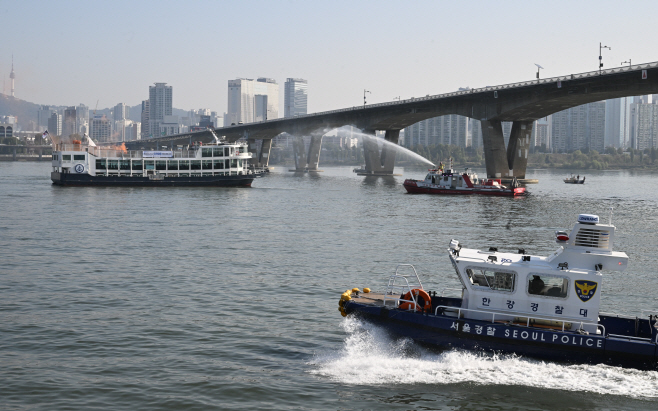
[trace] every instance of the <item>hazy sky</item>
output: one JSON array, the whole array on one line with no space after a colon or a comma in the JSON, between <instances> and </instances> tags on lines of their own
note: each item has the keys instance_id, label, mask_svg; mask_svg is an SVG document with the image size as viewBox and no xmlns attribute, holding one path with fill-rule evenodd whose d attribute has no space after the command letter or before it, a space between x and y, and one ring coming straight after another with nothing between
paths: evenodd
<instances>
[{"instance_id":1,"label":"hazy sky","mask_svg":"<svg viewBox=\"0 0 658 411\"><path fill-rule=\"evenodd\" d=\"M543 66L542 77L597 70L600 41L613 49L603 51L604 67L614 67L631 58L634 63L658 61L658 1L357 1L138 1L66 1L0 0L0 84L8 94L12 52L16 76L16 97L36 103L58 105L85 104L93 108L98 100L101 109L123 102L132 106L148 98L148 86L161 81L173 86L174 107L183 109L204 108L224 112L227 106L227 80L236 78L272 77L280 84L281 101L280 112L283 116L283 85L287 77L302 77L309 81L309 113L363 104L363 88L370 90L368 104L453 91L460 87L479 87L534 79L537 62Z\"/></svg>"}]
</instances>

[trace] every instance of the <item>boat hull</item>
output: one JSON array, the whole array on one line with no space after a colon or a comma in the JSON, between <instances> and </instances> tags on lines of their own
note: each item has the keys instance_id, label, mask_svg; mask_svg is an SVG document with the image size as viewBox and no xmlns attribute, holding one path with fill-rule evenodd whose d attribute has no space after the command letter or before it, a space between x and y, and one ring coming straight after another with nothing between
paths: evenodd
<instances>
[{"instance_id":1,"label":"boat hull","mask_svg":"<svg viewBox=\"0 0 658 411\"><path fill-rule=\"evenodd\" d=\"M611 365L653 370L658 369L656 362L656 343L638 342L628 339L613 339L599 335L585 335L557 330L538 329L498 322L475 320L438 315L427 315L414 312L350 302L344 305L347 314L356 315L370 322L383 326L395 334L413 339L419 343L445 349L458 348L508 354L516 354L546 360L576 363L605 363Z\"/></svg>"},{"instance_id":2,"label":"boat hull","mask_svg":"<svg viewBox=\"0 0 658 411\"><path fill-rule=\"evenodd\" d=\"M212 176L192 177L165 177L160 180L146 177L112 176L92 176L88 174L80 174L51 172L51 179L54 185L65 186L111 186L132 187L136 186L153 187L250 187L256 175L249 175Z\"/></svg>"},{"instance_id":3,"label":"boat hull","mask_svg":"<svg viewBox=\"0 0 658 411\"><path fill-rule=\"evenodd\" d=\"M424 194L447 195L470 195L475 194L479 195L500 196L521 196L526 195L525 187L512 188L508 189L489 189L467 188L449 188L451 189L428 186L418 186L417 181L415 180L406 180L403 185L406 190L409 194Z\"/></svg>"}]
</instances>

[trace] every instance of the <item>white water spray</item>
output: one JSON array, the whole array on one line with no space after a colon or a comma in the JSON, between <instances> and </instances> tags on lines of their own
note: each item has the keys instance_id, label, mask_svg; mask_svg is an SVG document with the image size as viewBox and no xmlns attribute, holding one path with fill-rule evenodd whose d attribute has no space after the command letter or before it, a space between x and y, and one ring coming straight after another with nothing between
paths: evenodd
<instances>
[{"instance_id":1,"label":"white water spray","mask_svg":"<svg viewBox=\"0 0 658 411\"><path fill-rule=\"evenodd\" d=\"M354 132L352 134L362 139L366 139L380 143L389 148L401 154L403 154L426 165L428 165L434 168L436 165L429 160L422 156L406 148L394 143L388 141L384 139L380 138L360 132Z\"/></svg>"},{"instance_id":2,"label":"white water spray","mask_svg":"<svg viewBox=\"0 0 658 411\"><path fill-rule=\"evenodd\" d=\"M658 372L627 369L602 365L568 365L539 361L511 355L489 355L467 351L451 350L440 353L432 353L420 347L408 339L392 339L384 329L366 322L348 317L343 321L343 326L348 335L342 348L336 352L317 356L309 364L314 368L311 373L343 384L364 385L403 384L444 384L469 383L481 385L498 385L521 386L577 392L588 392L644 398L658 398Z\"/></svg>"}]
</instances>

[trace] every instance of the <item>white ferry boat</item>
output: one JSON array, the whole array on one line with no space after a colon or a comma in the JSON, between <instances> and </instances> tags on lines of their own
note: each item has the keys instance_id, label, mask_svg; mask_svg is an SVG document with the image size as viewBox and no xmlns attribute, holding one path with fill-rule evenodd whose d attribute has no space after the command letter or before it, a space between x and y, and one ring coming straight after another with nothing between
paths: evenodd
<instances>
[{"instance_id":1,"label":"white ferry boat","mask_svg":"<svg viewBox=\"0 0 658 411\"><path fill-rule=\"evenodd\" d=\"M383 291L362 293L357 289L347 290L341 297L339 309L343 315L355 314L380 324L399 334L424 343L444 348L462 348L525 355L546 359L583 363L604 363L646 369L658 369L658 316L644 310L640 316L627 316L600 312L600 302L604 271L625 271L629 257L623 252L613 251L615 228L612 224L601 224L597 215L581 214L571 232L559 231L554 235L559 248L549 256L527 255L524 249L517 253L499 252L496 247L485 251L463 248L458 240L452 240L447 251L461 285L460 297L449 297L424 289L413 265L399 266ZM404 275L402 267L410 272Z\"/></svg>"},{"instance_id":2,"label":"white ferry boat","mask_svg":"<svg viewBox=\"0 0 658 411\"><path fill-rule=\"evenodd\" d=\"M215 143L205 144L198 143L176 150L153 151L145 150L127 150L123 147L105 147L97 146L87 137L84 141L74 140L70 143L54 143L51 178L54 184L64 186L200 186L223 187L249 187L254 179L261 176L249 168L250 154L246 143L231 143L223 142L216 138Z\"/></svg>"}]
</instances>

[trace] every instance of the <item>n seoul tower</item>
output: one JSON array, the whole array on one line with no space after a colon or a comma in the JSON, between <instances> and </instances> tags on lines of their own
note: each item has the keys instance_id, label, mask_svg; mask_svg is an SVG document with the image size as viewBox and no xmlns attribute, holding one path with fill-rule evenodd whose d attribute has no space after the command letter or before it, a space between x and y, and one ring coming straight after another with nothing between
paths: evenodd
<instances>
[{"instance_id":1,"label":"n seoul tower","mask_svg":"<svg viewBox=\"0 0 658 411\"><path fill-rule=\"evenodd\" d=\"M12 57L12 68L9 78L10 76L11 82L11 96L14 97L15 97L15 93L14 82L15 76L13 64L13 54Z\"/></svg>"}]
</instances>

